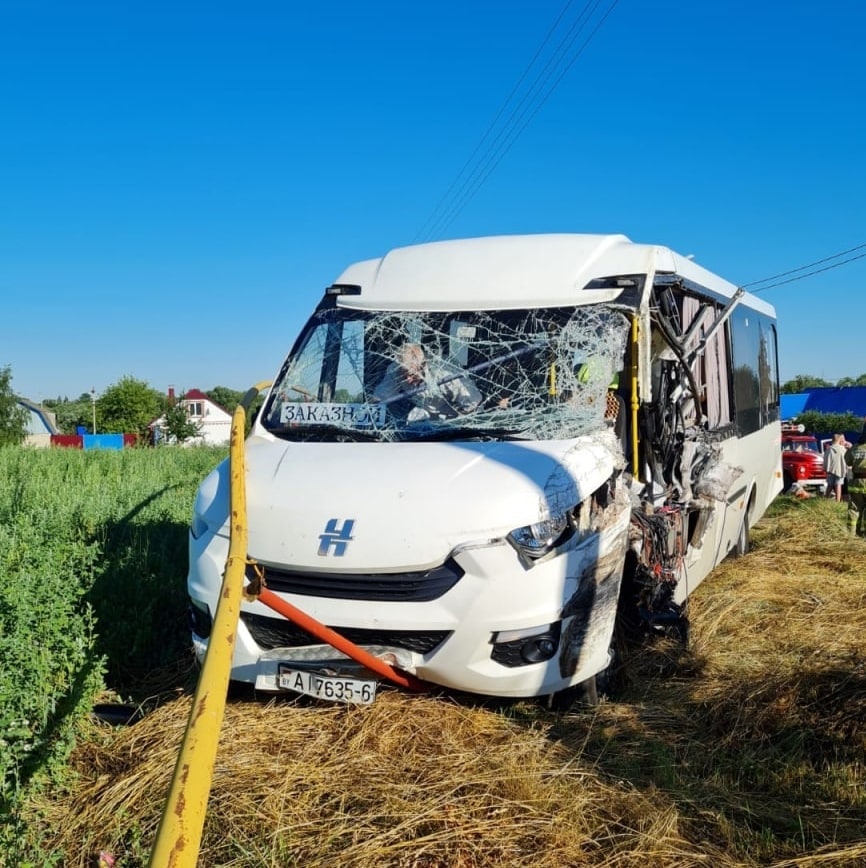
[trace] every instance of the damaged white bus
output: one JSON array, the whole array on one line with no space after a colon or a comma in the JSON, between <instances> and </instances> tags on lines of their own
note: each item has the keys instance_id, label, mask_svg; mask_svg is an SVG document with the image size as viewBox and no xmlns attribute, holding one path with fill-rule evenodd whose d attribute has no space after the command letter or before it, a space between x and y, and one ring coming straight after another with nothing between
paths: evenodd
<instances>
[{"instance_id":1,"label":"damaged white bus","mask_svg":"<svg viewBox=\"0 0 866 868\"><path fill-rule=\"evenodd\" d=\"M616 619L630 618L650 632L671 628L685 633L684 601L728 552L748 549L749 530L781 488L776 324L772 307L665 247L633 243L622 235L553 234L478 238L410 246L350 266L325 293L279 371L245 444L249 577L367 652L424 682L447 689L497 697L548 697L560 707L582 694L593 701L597 676L609 666ZM377 681L367 669L253 598L242 605L231 678L266 691L295 691L325 698L372 702ZM199 487L191 526L189 577L194 644L200 657L207 646L229 544L229 471L223 463Z\"/></svg>"}]
</instances>

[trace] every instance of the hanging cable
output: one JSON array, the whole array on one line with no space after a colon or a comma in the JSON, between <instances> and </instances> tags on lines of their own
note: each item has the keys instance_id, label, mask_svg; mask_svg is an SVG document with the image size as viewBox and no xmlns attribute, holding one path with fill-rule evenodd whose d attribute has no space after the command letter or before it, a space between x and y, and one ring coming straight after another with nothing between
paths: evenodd
<instances>
[{"instance_id":1,"label":"hanging cable","mask_svg":"<svg viewBox=\"0 0 866 868\"><path fill-rule=\"evenodd\" d=\"M834 269L866 257L866 252L864 252L824 267L815 269L784 280L779 280L757 289L749 290L753 294L757 294L769 289L790 283ZM777 275L749 283L743 284L743 288L768 281L804 270L820 263L827 262L838 257L857 250L863 249L866 244L862 244L853 248L806 265L783 272Z\"/></svg>"},{"instance_id":2,"label":"hanging cable","mask_svg":"<svg viewBox=\"0 0 866 868\"><path fill-rule=\"evenodd\" d=\"M416 242L424 236L428 227L441 217L440 213L446 201L468 169L476 155L490 136L509 104L515 96L528 75L531 69L538 59L574 0L567 0L530 61L477 144L446 191L442 196L425 223L415 237Z\"/></svg>"},{"instance_id":3,"label":"hanging cable","mask_svg":"<svg viewBox=\"0 0 866 868\"><path fill-rule=\"evenodd\" d=\"M574 45L603 0L588 0L578 17L571 25L542 69L477 160L474 168L466 174L466 168L481 149L481 145L490 135L498 120L505 113L508 103L528 74L529 69L538 57L571 3L566 5L522 76L471 157L426 223L422 240L430 240L449 226L498 165L523 131L534 118L606 20L619 0L613 0L596 25L576 51ZM466 176L458 185L460 175ZM450 195L450 204L444 204Z\"/></svg>"},{"instance_id":4,"label":"hanging cable","mask_svg":"<svg viewBox=\"0 0 866 868\"><path fill-rule=\"evenodd\" d=\"M750 282L742 285L744 288L775 280L815 266L854 252L861 249L866 248L866 243L863 243L844 251L818 260L768 277L763 279ZM829 267L832 268L860 258L866 254L860 255L836 264ZM829 269L820 269L811 273L816 273ZM753 290L753 293L757 291L762 290Z\"/></svg>"}]
</instances>

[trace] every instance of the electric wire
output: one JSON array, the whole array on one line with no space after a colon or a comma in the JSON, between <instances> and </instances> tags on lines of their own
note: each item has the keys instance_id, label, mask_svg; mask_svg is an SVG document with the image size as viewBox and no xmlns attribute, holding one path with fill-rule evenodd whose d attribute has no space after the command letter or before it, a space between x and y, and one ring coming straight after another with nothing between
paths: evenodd
<instances>
[{"instance_id":1,"label":"electric wire","mask_svg":"<svg viewBox=\"0 0 866 868\"><path fill-rule=\"evenodd\" d=\"M789 270L775 274L765 278L742 284L742 288L750 287L776 280L830 261L862 249L866 248L866 242L840 252ZM832 269L864 257L866 253L863 253L832 265L808 273L792 279L773 283L772 286L776 286ZM753 294L772 287L768 286L757 290L752 290Z\"/></svg>"},{"instance_id":2,"label":"electric wire","mask_svg":"<svg viewBox=\"0 0 866 868\"><path fill-rule=\"evenodd\" d=\"M415 237L415 242L423 237L428 227L441 216L440 212L444 204L468 169L476 155L490 136L511 101L515 96L526 79L531 69L540 56L574 0L566 0L565 4L554 21L532 58L527 65L472 152L446 191L439 200L425 223Z\"/></svg>"},{"instance_id":3,"label":"electric wire","mask_svg":"<svg viewBox=\"0 0 866 868\"><path fill-rule=\"evenodd\" d=\"M596 27L570 59L554 82L539 99L538 94L549 82L562 58L572 47L591 16L600 4L601 0L595 0L591 7L587 4L577 21L573 23L554 54L534 81L530 89L512 111L505 125L496 136L481 159L455 196L455 200L434 229L440 233L444 232L477 192L547 101L564 76L586 47L619 0L614 1ZM581 21L587 12L586 20Z\"/></svg>"},{"instance_id":4,"label":"electric wire","mask_svg":"<svg viewBox=\"0 0 866 868\"><path fill-rule=\"evenodd\" d=\"M502 126L478 158L473 169L467 174L465 165L461 172L465 179L460 184L456 179L425 225L424 240L429 240L445 231L484 183L547 101L610 15L619 0L613 0L587 37L575 51L574 46L603 0L588 0L528 89L517 103ZM489 139L498 119L506 112L507 106L539 56L570 5L569 0L504 105L500 110L482 140ZM476 156L481 149L480 142L472 154ZM443 204L451 194L451 204Z\"/></svg>"},{"instance_id":5,"label":"electric wire","mask_svg":"<svg viewBox=\"0 0 866 868\"><path fill-rule=\"evenodd\" d=\"M592 39L618 1L615 0L607 12L541 99L534 106L528 105L523 108L517 120L523 122L518 126L513 126L499 138L504 139L498 148L490 150L483 166L478 167L473 185L464 191L459 201L454 205L442 224L439 231L444 232L447 228L475 195L490 175L494 171L522 133L544 105L570 68ZM543 84L548 82L552 72L545 77ZM517 109L511 116L517 116ZM594 8L600 5L598 1Z\"/></svg>"},{"instance_id":6,"label":"electric wire","mask_svg":"<svg viewBox=\"0 0 866 868\"><path fill-rule=\"evenodd\" d=\"M605 22L620 0L613 0L584 41L573 51L574 45L603 0L588 0L529 87L511 110L503 125L494 136L494 131L568 12L574 0L566 1L544 38L472 152L440 199L414 240L428 241L445 231L482 186L550 97ZM768 277L742 284L742 288L757 287L749 290L754 295L834 269L866 257L866 252L847 256L866 247L866 241L846 250ZM849 257L820 268L814 268L845 256ZM565 59L567 61L551 84L551 80ZM470 169L477 156L474 168Z\"/></svg>"}]
</instances>

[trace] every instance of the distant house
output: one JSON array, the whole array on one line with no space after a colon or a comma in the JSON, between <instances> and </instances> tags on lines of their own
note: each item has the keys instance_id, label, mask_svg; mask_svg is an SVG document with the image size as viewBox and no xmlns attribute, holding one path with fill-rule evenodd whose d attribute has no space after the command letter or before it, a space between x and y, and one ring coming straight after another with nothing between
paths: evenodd
<instances>
[{"instance_id":1,"label":"distant house","mask_svg":"<svg viewBox=\"0 0 866 868\"><path fill-rule=\"evenodd\" d=\"M185 407L191 420L200 425L200 433L190 443L214 445L224 445L230 441L232 417L230 413L198 389L193 389L176 399L173 388L169 388L168 396L170 402L177 401ZM155 444L169 442L169 437L164 416L160 416L148 425L152 435L152 439Z\"/></svg>"},{"instance_id":2,"label":"distant house","mask_svg":"<svg viewBox=\"0 0 866 868\"><path fill-rule=\"evenodd\" d=\"M26 431L25 444L43 447L51 446L51 436L59 433L56 423L56 418L55 414L38 404L16 395L15 401L28 412Z\"/></svg>"}]
</instances>

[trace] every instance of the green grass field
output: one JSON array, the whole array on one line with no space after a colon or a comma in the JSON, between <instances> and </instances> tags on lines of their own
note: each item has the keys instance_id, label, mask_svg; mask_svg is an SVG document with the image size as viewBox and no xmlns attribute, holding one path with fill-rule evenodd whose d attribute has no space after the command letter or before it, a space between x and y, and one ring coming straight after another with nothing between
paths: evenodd
<instances>
[{"instance_id":1,"label":"green grass field","mask_svg":"<svg viewBox=\"0 0 866 868\"><path fill-rule=\"evenodd\" d=\"M21 840L19 805L29 794L53 783L62 772L77 730L107 684L121 695L137 698L189 656L185 590L187 529L196 485L225 455L227 450L184 449L100 451L0 448L0 684L0 773L4 826L0 833L0 844Z\"/></svg>"}]
</instances>

